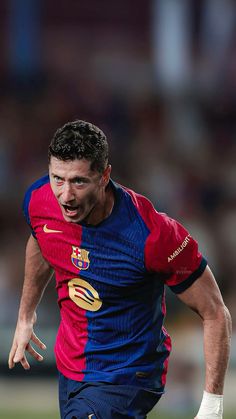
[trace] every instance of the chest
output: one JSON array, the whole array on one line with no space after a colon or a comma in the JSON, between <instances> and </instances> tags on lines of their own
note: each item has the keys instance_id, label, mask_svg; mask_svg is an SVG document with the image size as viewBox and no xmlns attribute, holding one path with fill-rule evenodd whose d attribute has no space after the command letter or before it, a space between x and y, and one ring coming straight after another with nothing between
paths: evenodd
<instances>
[{"instance_id":1,"label":"chest","mask_svg":"<svg viewBox=\"0 0 236 419\"><path fill-rule=\"evenodd\" d=\"M132 230L132 234L125 229L99 228L85 228L81 226L68 223L62 221L52 220L46 223L45 220L39 220L35 224L34 228L41 251L44 257L54 269L57 275L58 281L68 279L75 276L79 276L85 279L114 286L125 287L135 285L143 280L146 272L144 257L145 238L136 225L132 227L138 231Z\"/></svg>"}]
</instances>

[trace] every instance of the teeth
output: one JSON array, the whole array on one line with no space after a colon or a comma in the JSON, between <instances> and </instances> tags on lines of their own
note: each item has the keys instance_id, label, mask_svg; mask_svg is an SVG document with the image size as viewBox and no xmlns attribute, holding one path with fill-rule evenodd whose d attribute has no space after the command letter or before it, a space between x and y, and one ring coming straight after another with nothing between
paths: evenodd
<instances>
[{"instance_id":1,"label":"teeth","mask_svg":"<svg viewBox=\"0 0 236 419\"><path fill-rule=\"evenodd\" d=\"M73 211L77 210L78 207L73 207L66 205L64 205L64 207L66 210Z\"/></svg>"},{"instance_id":2,"label":"teeth","mask_svg":"<svg viewBox=\"0 0 236 419\"><path fill-rule=\"evenodd\" d=\"M75 208L66 206L64 207L66 212L69 214L67 215L73 215L77 213L77 208Z\"/></svg>"}]
</instances>

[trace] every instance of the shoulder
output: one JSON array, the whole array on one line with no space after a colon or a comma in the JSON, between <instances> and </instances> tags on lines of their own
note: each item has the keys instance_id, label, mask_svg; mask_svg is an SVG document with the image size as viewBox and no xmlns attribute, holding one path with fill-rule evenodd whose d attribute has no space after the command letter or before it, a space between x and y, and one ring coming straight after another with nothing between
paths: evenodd
<instances>
[{"instance_id":1,"label":"shoulder","mask_svg":"<svg viewBox=\"0 0 236 419\"><path fill-rule=\"evenodd\" d=\"M28 210L32 197L35 196L35 192L39 192L40 196L41 194L41 199L44 199L45 193L47 190L50 194L51 192L50 183L48 175L46 175L33 182L28 188L24 196L23 205L23 211L26 216L27 219L28 217Z\"/></svg>"},{"instance_id":2,"label":"shoulder","mask_svg":"<svg viewBox=\"0 0 236 419\"><path fill-rule=\"evenodd\" d=\"M134 207L139 216L143 221L148 229L150 233L154 234L156 240L160 234L166 237L172 233L172 232L176 232L183 227L180 223L166 214L157 210L149 199L143 195L138 193L131 189L125 186L115 183L116 187L120 189L128 202L128 205Z\"/></svg>"},{"instance_id":3,"label":"shoulder","mask_svg":"<svg viewBox=\"0 0 236 419\"><path fill-rule=\"evenodd\" d=\"M119 185L122 189L125 195L129 197L132 203L136 208L142 217L145 218L151 214L151 213L156 214L158 214L151 201L146 197L145 196L138 193L129 188L122 185Z\"/></svg>"},{"instance_id":4,"label":"shoulder","mask_svg":"<svg viewBox=\"0 0 236 419\"><path fill-rule=\"evenodd\" d=\"M156 231L164 229L164 230L172 228L176 221L170 218L167 214L160 212L156 209L151 201L146 197L126 187L121 186L124 192L129 196L132 203L145 223L149 229L151 231L155 230Z\"/></svg>"},{"instance_id":5,"label":"shoulder","mask_svg":"<svg viewBox=\"0 0 236 419\"><path fill-rule=\"evenodd\" d=\"M31 191L36 190L34 189L38 189L44 185L49 183L49 175L47 174L33 182L28 188L26 191L26 194Z\"/></svg>"},{"instance_id":6,"label":"shoulder","mask_svg":"<svg viewBox=\"0 0 236 419\"><path fill-rule=\"evenodd\" d=\"M36 190L38 190L42 188L43 186L48 185L49 185L49 176L47 175L45 175L34 182L30 185L26 191L24 198L24 201L30 200L32 193Z\"/></svg>"}]
</instances>

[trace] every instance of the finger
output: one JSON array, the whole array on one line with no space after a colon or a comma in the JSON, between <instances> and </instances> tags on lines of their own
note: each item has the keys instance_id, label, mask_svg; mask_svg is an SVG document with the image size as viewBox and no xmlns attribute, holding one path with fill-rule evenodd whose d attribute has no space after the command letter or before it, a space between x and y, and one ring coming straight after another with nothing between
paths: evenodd
<instances>
[{"instance_id":1,"label":"finger","mask_svg":"<svg viewBox=\"0 0 236 419\"><path fill-rule=\"evenodd\" d=\"M15 363L22 362L20 361L24 358L25 354L26 345L21 345L23 344L19 345L18 346L16 350L15 354L13 358L13 362Z\"/></svg>"},{"instance_id":2,"label":"finger","mask_svg":"<svg viewBox=\"0 0 236 419\"><path fill-rule=\"evenodd\" d=\"M17 349L17 350L14 357L13 356L13 360L14 366L17 363L21 363L22 367L27 370L31 367L30 366L26 357L25 352L23 349L23 354L21 349Z\"/></svg>"},{"instance_id":3,"label":"finger","mask_svg":"<svg viewBox=\"0 0 236 419\"><path fill-rule=\"evenodd\" d=\"M30 369L30 366L27 359L25 355L24 355L22 359L19 360L21 361L19 361L24 369L26 370Z\"/></svg>"},{"instance_id":4,"label":"finger","mask_svg":"<svg viewBox=\"0 0 236 419\"><path fill-rule=\"evenodd\" d=\"M13 363L13 358L16 351L16 344L13 342L12 346L9 353L8 361L8 365L10 369L14 367L15 365L14 361Z\"/></svg>"},{"instance_id":5,"label":"finger","mask_svg":"<svg viewBox=\"0 0 236 419\"><path fill-rule=\"evenodd\" d=\"M44 350L46 349L46 345L36 336L34 332L33 333L31 339L38 347Z\"/></svg>"},{"instance_id":6,"label":"finger","mask_svg":"<svg viewBox=\"0 0 236 419\"><path fill-rule=\"evenodd\" d=\"M15 364L13 360L13 359L15 352L16 348L14 347L13 349L13 346L9 354L8 363L9 369L10 369L14 368Z\"/></svg>"},{"instance_id":7,"label":"finger","mask_svg":"<svg viewBox=\"0 0 236 419\"><path fill-rule=\"evenodd\" d=\"M9 357L8 364L9 369L10 369L14 368L15 364L16 363L14 363L12 358L10 359Z\"/></svg>"},{"instance_id":8,"label":"finger","mask_svg":"<svg viewBox=\"0 0 236 419\"><path fill-rule=\"evenodd\" d=\"M31 356L32 356L38 361L42 361L44 359L42 355L37 352L29 343L26 348L27 352L29 352Z\"/></svg>"}]
</instances>

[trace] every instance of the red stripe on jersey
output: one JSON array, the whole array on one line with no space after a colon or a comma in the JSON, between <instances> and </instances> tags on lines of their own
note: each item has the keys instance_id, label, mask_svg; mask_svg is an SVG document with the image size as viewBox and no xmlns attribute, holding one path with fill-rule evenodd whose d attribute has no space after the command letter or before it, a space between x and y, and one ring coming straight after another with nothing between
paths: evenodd
<instances>
[{"instance_id":1,"label":"red stripe on jersey","mask_svg":"<svg viewBox=\"0 0 236 419\"><path fill-rule=\"evenodd\" d=\"M60 307L61 321L56 341L55 350L58 370L65 376L76 381L80 381L84 379L84 372L86 369L86 363L85 348L88 341L88 320L86 314L86 310L78 306L75 300L80 300L80 294L81 290L75 285L73 286L74 290L74 302L69 297L68 281L74 278L63 277L62 273L56 275L58 296L58 302ZM76 239L76 244L78 247L82 246L82 228L78 226L78 231ZM80 271L77 268L77 272L74 276L75 279L79 278ZM83 300L85 295L81 295Z\"/></svg>"},{"instance_id":2,"label":"red stripe on jersey","mask_svg":"<svg viewBox=\"0 0 236 419\"><path fill-rule=\"evenodd\" d=\"M163 365L163 369L161 379L162 385L165 386L166 382L166 378L168 367L169 359L169 355L165 360ZM162 329L165 335L166 335L166 340L165 338L164 345L165 347L170 354L172 346L171 343L171 339L164 327Z\"/></svg>"},{"instance_id":3,"label":"red stripe on jersey","mask_svg":"<svg viewBox=\"0 0 236 419\"><path fill-rule=\"evenodd\" d=\"M65 320L65 313L68 311L70 304L67 303L66 309L61 311L62 320L61 321L56 340L55 351L57 366L58 370L66 377L79 381L84 380L84 374L83 372L86 368L85 347L88 340L88 321L86 317L86 311L78 307L76 314L76 322L71 319ZM71 306L71 310L70 317L73 318L73 309L75 315L74 302Z\"/></svg>"},{"instance_id":4,"label":"red stripe on jersey","mask_svg":"<svg viewBox=\"0 0 236 419\"><path fill-rule=\"evenodd\" d=\"M30 220L33 220L33 226L36 239L39 241L42 254L45 259L50 255L49 263L55 270L56 276L56 287L58 294L58 304L60 308L61 320L56 340L55 349L55 353L58 370L67 377L77 380L81 380L85 377L83 372L86 368L85 348L88 341L88 320L86 316L86 310L77 305L70 297L68 284L70 280L79 278L80 269L72 263L73 246L83 248L82 239L82 227L64 221L61 210L57 201L53 194L49 182L37 189L34 190L29 205L29 210Z\"/></svg>"}]
</instances>

